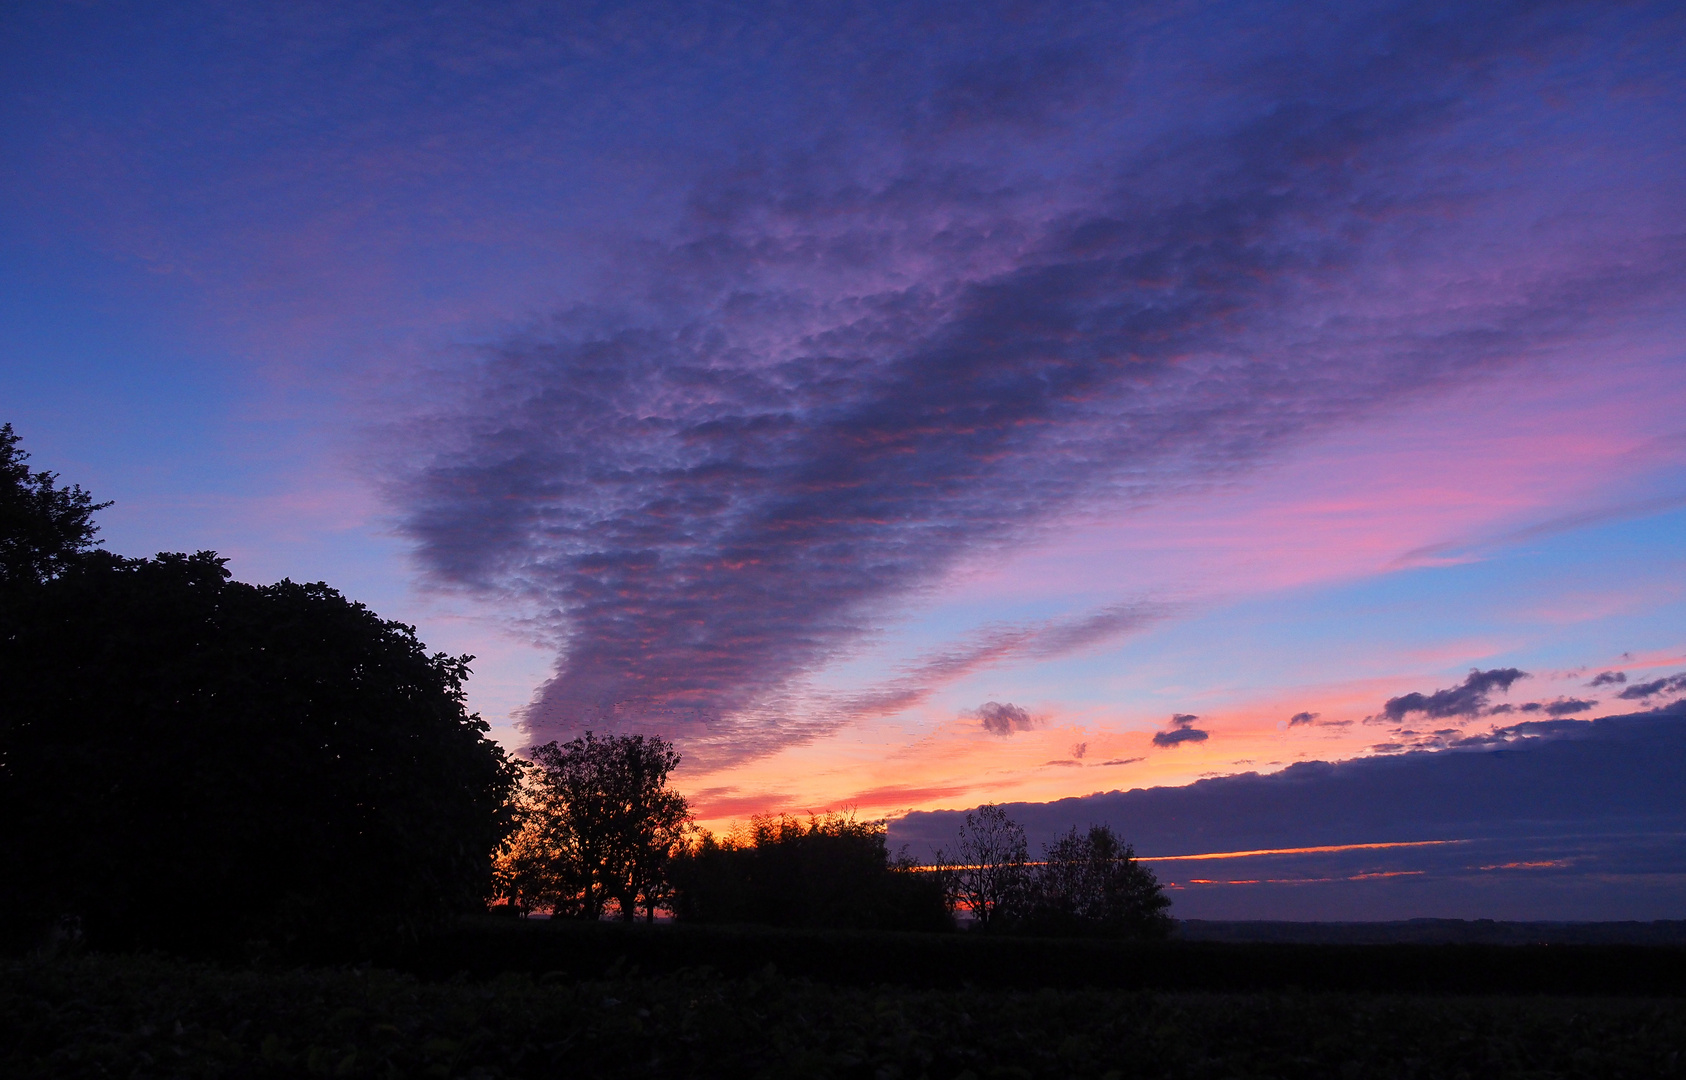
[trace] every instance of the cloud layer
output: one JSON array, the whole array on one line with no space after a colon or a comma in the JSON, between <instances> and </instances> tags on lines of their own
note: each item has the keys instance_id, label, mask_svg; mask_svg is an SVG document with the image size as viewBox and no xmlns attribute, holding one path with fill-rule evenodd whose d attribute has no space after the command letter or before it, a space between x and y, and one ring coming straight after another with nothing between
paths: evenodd
<instances>
[{"instance_id":1,"label":"cloud layer","mask_svg":"<svg viewBox=\"0 0 1686 1080\"><path fill-rule=\"evenodd\" d=\"M603 292L493 344L398 430L404 457L388 488L429 576L510 599L554 635L561 659L524 720L535 739L588 726L650 726L683 736L710 763L760 754L842 723L861 704L804 697L803 682L963 556L1022 542L1082 507L1152 498L1256 464L1291 439L1505 367L1579 353L1617 324L1646 326L1683 293L1680 197L1643 166L1622 169L1654 120L1632 87L1677 94L1680 80L1647 9L1601 14L1499 4L1448 14L1436 5L1376 4L1343 23L1283 11L1247 35L1167 12L988 20L965 41L937 34L917 56L870 26L769 27L764 46L787 61L809 47L851 50L778 103L800 123L743 133L742 151L705 174L671 178L684 211L674 223L606 248ZM1141 613L1107 608L1044 647L1074 649L1126 630ZM1472 708L1496 683L1397 701L1400 712ZM1564 142L1616 156L1597 171L1576 172ZM1558 114L1539 102L1563 94L1584 105ZM1160 746L1204 736L1182 724Z\"/></svg>"},{"instance_id":2,"label":"cloud layer","mask_svg":"<svg viewBox=\"0 0 1686 1080\"><path fill-rule=\"evenodd\" d=\"M1183 917L1327 919L1396 918L1425 915L1554 918L1669 917L1686 877L1686 816L1677 779L1686 756L1686 712L1679 708L1587 721L1532 721L1492 732L1464 748L1335 762L1302 762L1270 775L1247 774L1209 779L1185 786L1116 791L1047 803L1009 803L1007 813L1024 827L1033 844L1049 842L1072 826L1109 823L1145 857L1256 852L1250 857L1153 863L1158 874L1183 886L1172 894ZM921 857L952 840L965 811L914 812L892 823L891 840Z\"/></svg>"}]
</instances>

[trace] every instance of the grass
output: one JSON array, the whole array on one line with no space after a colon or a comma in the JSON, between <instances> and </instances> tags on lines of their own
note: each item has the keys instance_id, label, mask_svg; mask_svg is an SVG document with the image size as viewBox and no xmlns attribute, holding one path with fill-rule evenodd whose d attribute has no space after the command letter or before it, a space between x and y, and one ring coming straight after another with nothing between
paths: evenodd
<instances>
[{"instance_id":1,"label":"grass","mask_svg":"<svg viewBox=\"0 0 1686 1080\"><path fill-rule=\"evenodd\" d=\"M1087 988L1016 990L827 984L767 971L735 977L694 969L651 974L616 969L597 977L522 973L429 982L381 968L315 968L269 971L220 967L161 957L90 956L0 962L0 1074L10 1077L273 1077L311 1075L370 1077L853 1077L870 1078L1183 1077L1194 1078L1513 1077L1664 1078L1686 1075L1686 1003L1677 998L1480 997L1286 991L1232 994Z\"/></svg>"}]
</instances>

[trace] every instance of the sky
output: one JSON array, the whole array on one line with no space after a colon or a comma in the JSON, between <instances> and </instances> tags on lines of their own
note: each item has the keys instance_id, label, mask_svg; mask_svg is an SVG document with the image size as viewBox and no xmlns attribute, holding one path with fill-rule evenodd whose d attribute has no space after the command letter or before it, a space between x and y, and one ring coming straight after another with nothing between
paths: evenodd
<instances>
[{"instance_id":1,"label":"sky","mask_svg":"<svg viewBox=\"0 0 1686 1080\"><path fill-rule=\"evenodd\" d=\"M685 754L677 780L705 824L848 807L872 817L1063 800L1373 758L1454 763L1502 744L1593 754L1590 720L1663 709L1686 694L1686 333L1686 15L1673 3L634 4L127 3L7 4L0 33L0 410L42 466L116 503L99 520L114 552L217 549L244 581L324 580L446 650L477 655L469 699L512 750L590 730L661 733ZM1591 861L1569 911L1663 912L1686 884L1681 836L1664 829L1644 893L1599 894ZM1445 837L1400 803L1388 841L1514 839L1494 818ZM1401 891L1380 907L1347 900L1280 910L1398 911L1428 902ZM1201 840L1137 823L1160 855L1195 854Z\"/></svg>"}]
</instances>

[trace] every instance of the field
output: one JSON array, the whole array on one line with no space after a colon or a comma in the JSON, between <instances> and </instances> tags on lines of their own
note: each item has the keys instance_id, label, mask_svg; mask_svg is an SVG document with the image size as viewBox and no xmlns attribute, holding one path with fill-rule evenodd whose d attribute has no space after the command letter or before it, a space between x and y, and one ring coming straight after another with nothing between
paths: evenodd
<instances>
[{"instance_id":1,"label":"field","mask_svg":"<svg viewBox=\"0 0 1686 1080\"><path fill-rule=\"evenodd\" d=\"M1686 1001L1679 992L1639 995L1599 983L1599 993L1406 993L1291 984L1265 970L1252 977L1263 990L1135 989L1060 974L1059 965L1007 974L991 986L934 972L922 980L823 979L772 964L742 971L769 950L814 959L833 952L836 935L779 934L751 931L675 934L676 928L479 926L465 930L456 945L478 938L485 959L549 952L525 971L426 978L385 967L263 967L205 964L164 957L92 955L8 960L0 965L0 1073L16 1077L413 1076L460 1077L972 1077L1666 1077L1686 1075ZM1291 952L1174 944L1135 954L1136 983L1166 983L1184 961L1205 976L1291 960ZM1350 972L1363 952L1317 961L1321 946L1285 946L1303 957L1293 972ZM950 960L972 953L998 965L1012 958L992 941L939 936ZM1566 972L1603 972L1614 955L1540 949ZM857 935L853 947L893 957L903 937ZM1682 953L1652 949L1625 954L1643 970L1646 955L1680 975ZM695 959L707 951L740 959L721 965L647 964L651 958ZM1444 966L1484 963L1483 955L1455 949L1437 954ZM1384 972L1415 969L1389 956L1386 945L1370 953ZM1080 942L1020 942L1057 951ZM568 970L551 964L564 955L576 960Z\"/></svg>"}]
</instances>

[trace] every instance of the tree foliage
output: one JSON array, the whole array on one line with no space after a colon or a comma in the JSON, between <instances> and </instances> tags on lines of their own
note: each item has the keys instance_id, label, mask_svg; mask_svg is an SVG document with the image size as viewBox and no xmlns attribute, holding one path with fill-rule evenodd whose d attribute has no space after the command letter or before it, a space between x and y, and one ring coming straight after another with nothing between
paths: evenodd
<instances>
[{"instance_id":1,"label":"tree foliage","mask_svg":"<svg viewBox=\"0 0 1686 1080\"><path fill-rule=\"evenodd\" d=\"M1093 825L1083 834L1074 825L1068 833L1044 848L1044 859L1030 880L1023 921L1029 931L1046 934L1161 938L1169 935L1173 925L1166 911L1170 905L1151 870L1136 861L1132 847L1118 839L1108 825Z\"/></svg>"},{"instance_id":2,"label":"tree foliage","mask_svg":"<svg viewBox=\"0 0 1686 1080\"><path fill-rule=\"evenodd\" d=\"M938 872L942 875L950 902L968 909L979 929L1066 936L1167 937L1174 925L1167 912L1170 905L1153 873L1135 859L1133 848L1119 839L1108 825L1094 825L1081 834L1075 826L1051 845L1044 845L1042 862L1031 863L1024 831L998 806L987 804L967 814L953 856L938 852Z\"/></svg>"},{"instance_id":3,"label":"tree foliage","mask_svg":"<svg viewBox=\"0 0 1686 1080\"><path fill-rule=\"evenodd\" d=\"M43 582L59 575L98 544L93 514L111 503L94 503L91 496L78 486L58 487L56 473L31 470L25 463L31 455L19 448L19 440L10 423L0 426L0 587Z\"/></svg>"},{"instance_id":4,"label":"tree foliage","mask_svg":"<svg viewBox=\"0 0 1686 1080\"><path fill-rule=\"evenodd\" d=\"M545 907L556 915L598 919L613 900L623 919L631 920L642 906L648 919L666 898L668 861L683 841L690 818L686 799L667 787L668 776L681 760L671 743L659 736L629 735L600 737L590 732L566 743L551 742L535 749L518 804L523 822L498 861L500 897L523 907Z\"/></svg>"},{"instance_id":5,"label":"tree foliage","mask_svg":"<svg viewBox=\"0 0 1686 1080\"><path fill-rule=\"evenodd\" d=\"M1023 829L1009 818L1002 807L985 803L975 811L967 813L952 858L939 851L938 861L952 900L968 910L979 927L986 930L998 927L1009 921L1023 910L1028 888L1028 844Z\"/></svg>"},{"instance_id":6,"label":"tree foliage","mask_svg":"<svg viewBox=\"0 0 1686 1080\"><path fill-rule=\"evenodd\" d=\"M216 949L245 941L347 944L390 931L416 930L480 903L488 886L491 854L505 833L513 768L463 703L469 658L428 653L411 627L382 619L323 584L249 585L231 581L223 560L210 552L136 560L85 551L92 526L55 533L83 545L17 561L52 573L7 593L0 620L0 848L0 924L13 933L73 916L96 944ZM7 487L39 492L43 482L12 472ZM96 505L72 488L71 517ZM31 534L11 532L9 551L28 547Z\"/></svg>"},{"instance_id":7,"label":"tree foliage","mask_svg":"<svg viewBox=\"0 0 1686 1080\"><path fill-rule=\"evenodd\" d=\"M890 856L884 821L857 821L851 815L834 814L802 820L788 815L754 818L745 835L720 839L706 833L677 859L673 870L675 914L681 921L875 929L940 930L952 928L939 879L920 870L909 858Z\"/></svg>"}]
</instances>

